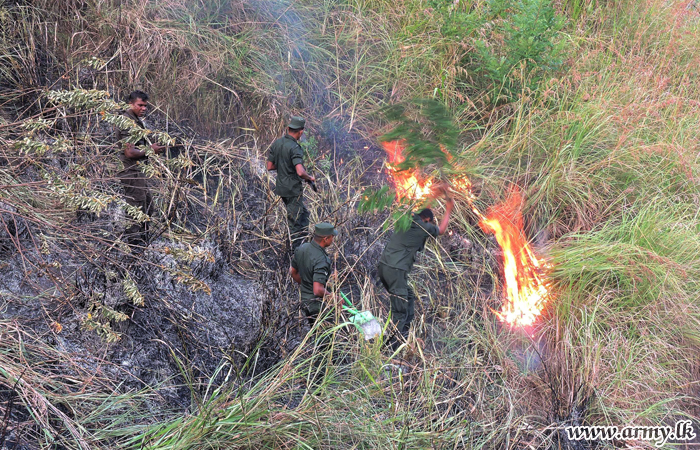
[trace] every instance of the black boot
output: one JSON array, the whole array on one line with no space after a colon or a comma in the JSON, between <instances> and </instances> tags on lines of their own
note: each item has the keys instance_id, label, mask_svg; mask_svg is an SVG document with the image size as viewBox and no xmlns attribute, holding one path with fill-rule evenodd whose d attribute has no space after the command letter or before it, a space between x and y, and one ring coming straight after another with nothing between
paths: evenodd
<instances>
[{"instance_id":1,"label":"black boot","mask_svg":"<svg viewBox=\"0 0 700 450\"><path fill-rule=\"evenodd\" d=\"M407 342L408 338L408 330L400 333L396 332L391 334L391 337L387 340L386 345L390 348L392 352L395 352L403 343Z\"/></svg>"}]
</instances>

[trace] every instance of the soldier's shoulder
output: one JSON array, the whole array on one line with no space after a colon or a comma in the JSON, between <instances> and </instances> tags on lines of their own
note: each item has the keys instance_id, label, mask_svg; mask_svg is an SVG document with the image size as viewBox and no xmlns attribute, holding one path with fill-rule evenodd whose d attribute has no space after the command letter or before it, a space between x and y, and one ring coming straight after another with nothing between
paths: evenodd
<instances>
[{"instance_id":1,"label":"soldier's shoulder","mask_svg":"<svg viewBox=\"0 0 700 450\"><path fill-rule=\"evenodd\" d=\"M308 242L304 244L299 248L306 246L307 250L306 250L310 257L314 259L323 259L326 257L326 253L321 249L316 246L315 246L310 242Z\"/></svg>"},{"instance_id":2,"label":"soldier's shoulder","mask_svg":"<svg viewBox=\"0 0 700 450\"><path fill-rule=\"evenodd\" d=\"M116 112L116 115L119 116L131 119L131 117L126 113L129 111L125 110L120 110ZM119 129L121 128L117 125L119 124L114 124L115 129Z\"/></svg>"},{"instance_id":3,"label":"soldier's shoulder","mask_svg":"<svg viewBox=\"0 0 700 450\"><path fill-rule=\"evenodd\" d=\"M306 260L315 258L316 253L314 248L311 244L307 242L299 246L295 251L295 255L297 258Z\"/></svg>"},{"instance_id":4,"label":"soldier's shoulder","mask_svg":"<svg viewBox=\"0 0 700 450\"><path fill-rule=\"evenodd\" d=\"M319 251L317 254L317 258L319 262L325 265L330 265L330 259L328 255L328 254L323 251Z\"/></svg>"},{"instance_id":5,"label":"soldier's shoulder","mask_svg":"<svg viewBox=\"0 0 700 450\"><path fill-rule=\"evenodd\" d=\"M294 139L286 137L280 138L283 139L283 144L286 148L291 149L301 148L299 142Z\"/></svg>"},{"instance_id":6,"label":"soldier's shoulder","mask_svg":"<svg viewBox=\"0 0 700 450\"><path fill-rule=\"evenodd\" d=\"M132 109L121 110L120 114L134 121L138 121L140 119L130 110Z\"/></svg>"},{"instance_id":7,"label":"soldier's shoulder","mask_svg":"<svg viewBox=\"0 0 700 450\"><path fill-rule=\"evenodd\" d=\"M428 236L432 236L439 235L439 227L436 225L432 223L427 223L419 222L421 223L416 222L417 226L417 231L418 229L421 234L427 234Z\"/></svg>"},{"instance_id":8,"label":"soldier's shoulder","mask_svg":"<svg viewBox=\"0 0 700 450\"><path fill-rule=\"evenodd\" d=\"M282 144L283 146L283 137L279 137L272 142L271 147L272 148L276 148L281 146Z\"/></svg>"}]
</instances>

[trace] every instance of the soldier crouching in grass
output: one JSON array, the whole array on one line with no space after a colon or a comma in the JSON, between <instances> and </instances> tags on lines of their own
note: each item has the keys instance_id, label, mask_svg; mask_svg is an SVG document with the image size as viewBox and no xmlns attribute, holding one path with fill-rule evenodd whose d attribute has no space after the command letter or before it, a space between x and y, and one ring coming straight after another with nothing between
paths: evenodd
<instances>
[{"instance_id":1,"label":"soldier crouching in grass","mask_svg":"<svg viewBox=\"0 0 700 450\"><path fill-rule=\"evenodd\" d=\"M323 308L323 302L337 304L339 298L325 288L331 271L331 263L325 249L331 245L337 232L331 223L320 223L315 226L313 239L297 248L291 262L289 273L296 283L300 285L302 308L309 324L312 329ZM326 331L318 328L315 354L311 366L314 370L311 378L314 385L320 381L322 363L330 347L331 341L330 336L322 334ZM332 354L330 359L335 359Z\"/></svg>"},{"instance_id":2,"label":"soldier crouching in grass","mask_svg":"<svg viewBox=\"0 0 700 450\"><path fill-rule=\"evenodd\" d=\"M306 243L297 248L291 262L289 273L296 283L300 284L302 307L309 323L312 327L322 309L324 301L336 302L336 297L325 288L331 271L330 260L325 249L331 245L337 232L331 223L320 223L315 226L314 236L311 242Z\"/></svg>"},{"instance_id":3,"label":"soldier crouching in grass","mask_svg":"<svg viewBox=\"0 0 700 450\"><path fill-rule=\"evenodd\" d=\"M303 151L298 141L304 132L305 120L300 117L291 117L286 134L272 143L270 147L266 166L268 171L277 170L277 180L274 192L281 197L286 207L287 217L291 240L291 248L293 253L308 237L309 213L303 202L303 186L302 181L314 182L315 178L307 173L303 165Z\"/></svg>"},{"instance_id":4,"label":"soldier crouching in grass","mask_svg":"<svg viewBox=\"0 0 700 450\"><path fill-rule=\"evenodd\" d=\"M146 163L148 159L145 148L148 144L144 137L135 143L123 142L129 135L128 130L116 129L116 136L120 151L120 157L125 168L119 174L125 193L125 200L129 205L139 208L144 214L151 216L153 212L153 203L151 194L148 188L148 177L141 169L141 165ZM148 108L148 94L138 90L131 93L128 98L129 108L121 114L130 119L141 129L146 129L140 118L145 115ZM128 244L134 246L146 246L149 222L133 223L125 231L125 237ZM149 145L156 154L163 153L168 147L153 143Z\"/></svg>"},{"instance_id":5,"label":"soldier crouching in grass","mask_svg":"<svg viewBox=\"0 0 700 450\"><path fill-rule=\"evenodd\" d=\"M410 326L414 316L415 293L408 283L408 276L413 266L417 252L423 250L427 239L431 237L436 238L446 232L450 216L454 206L454 200L448 196L446 191L445 196L447 201L445 214L439 226L435 225L433 212L427 208L414 215L409 229L405 231L395 231L381 256L378 266L378 276L389 294L390 300L391 319L396 329L389 342L392 349L396 350L400 344L399 334L404 342L408 337Z\"/></svg>"}]
</instances>

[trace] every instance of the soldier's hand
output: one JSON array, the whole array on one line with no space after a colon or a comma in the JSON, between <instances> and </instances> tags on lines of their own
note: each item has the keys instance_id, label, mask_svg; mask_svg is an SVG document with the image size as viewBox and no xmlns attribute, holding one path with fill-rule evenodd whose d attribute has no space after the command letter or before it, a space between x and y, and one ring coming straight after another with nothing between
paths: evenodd
<instances>
[{"instance_id":1,"label":"soldier's hand","mask_svg":"<svg viewBox=\"0 0 700 450\"><path fill-rule=\"evenodd\" d=\"M315 182L315 177L311 175L307 175L309 176L308 181L311 182Z\"/></svg>"},{"instance_id":2,"label":"soldier's hand","mask_svg":"<svg viewBox=\"0 0 700 450\"><path fill-rule=\"evenodd\" d=\"M334 293L330 291L327 291L326 295L325 295L323 300L330 305L337 306L338 302L338 298L339 296Z\"/></svg>"},{"instance_id":3,"label":"soldier's hand","mask_svg":"<svg viewBox=\"0 0 700 450\"><path fill-rule=\"evenodd\" d=\"M452 190L450 184L444 181L439 183L439 191L448 202L452 200L451 192Z\"/></svg>"},{"instance_id":4,"label":"soldier's hand","mask_svg":"<svg viewBox=\"0 0 700 450\"><path fill-rule=\"evenodd\" d=\"M341 295L335 294L334 295L335 299L334 303L337 308L342 309L343 305L345 304L344 300Z\"/></svg>"},{"instance_id":5,"label":"soldier's hand","mask_svg":"<svg viewBox=\"0 0 700 450\"><path fill-rule=\"evenodd\" d=\"M331 289L336 286L338 285L338 272L335 268L329 276L328 280L327 281L327 286L330 286Z\"/></svg>"},{"instance_id":6,"label":"soldier's hand","mask_svg":"<svg viewBox=\"0 0 700 450\"><path fill-rule=\"evenodd\" d=\"M446 197L449 187L449 186L445 181L441 181L437 183L432 186L431 190L432 192L434 197L437 197L441 195Z\"/></svg>"},{"instance_id":7,"label":"soldier's hand","mask_svg":"<svg viewBox=\"0 0 700 450\"><path fill-rule=\"evenodd\" d=\"M151 143L151 148L157 153L163 153L164 151L167 147L154 143L152 145Z\"/></svg>"}]
</instances>

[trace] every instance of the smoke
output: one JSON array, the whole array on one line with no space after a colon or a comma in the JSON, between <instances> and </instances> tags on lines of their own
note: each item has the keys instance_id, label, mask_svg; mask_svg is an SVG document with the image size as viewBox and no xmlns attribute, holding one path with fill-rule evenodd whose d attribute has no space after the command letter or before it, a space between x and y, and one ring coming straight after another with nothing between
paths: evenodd
<instances>
[{"instance_id":1,"label":"smoke","mask_svg":"<svg viewBox=\"0 0 700 450\"><path fill-rule=\"evenodd\" d=\"M310 30L316 28L310 10L305 10L297 3L285 0L253 0L245 3L248 8L279 35L278 54L276 58L271 58L265 68L267 75L274 80L277 94L284 98L286 111L280 112L284 115L289 115L292 110L302 114L305 110L317 114L326 114L332 108L327 87L331 81L327 74L328 59L320 60L319 43L313 42L313 34Z\"/></svg>"},{"instance_id":2,"label":"smoke","mask_svg":"<svg viewBox=\"0 0 700 450\"><path fill-rule=\"evenodd\" d=\"M278 37L278 54L271 58L265 68L266 74L273 80L276 93L282 100L282 110L276 113L285 118L293 114L298 114L310 118L322 119L336 107L337 101L329 91L333 80L327 68L331 65L327 53L321 50L322 43L314 41L320 31L317 19L318 9L306 8L295 1L283 0L253 0L245 3L247 8ZM337 133L336 129L340 124L334 123L331 127L324 120L320 130L324 130L330 127L332 133Z\"/></svg>"}]
</instances>

